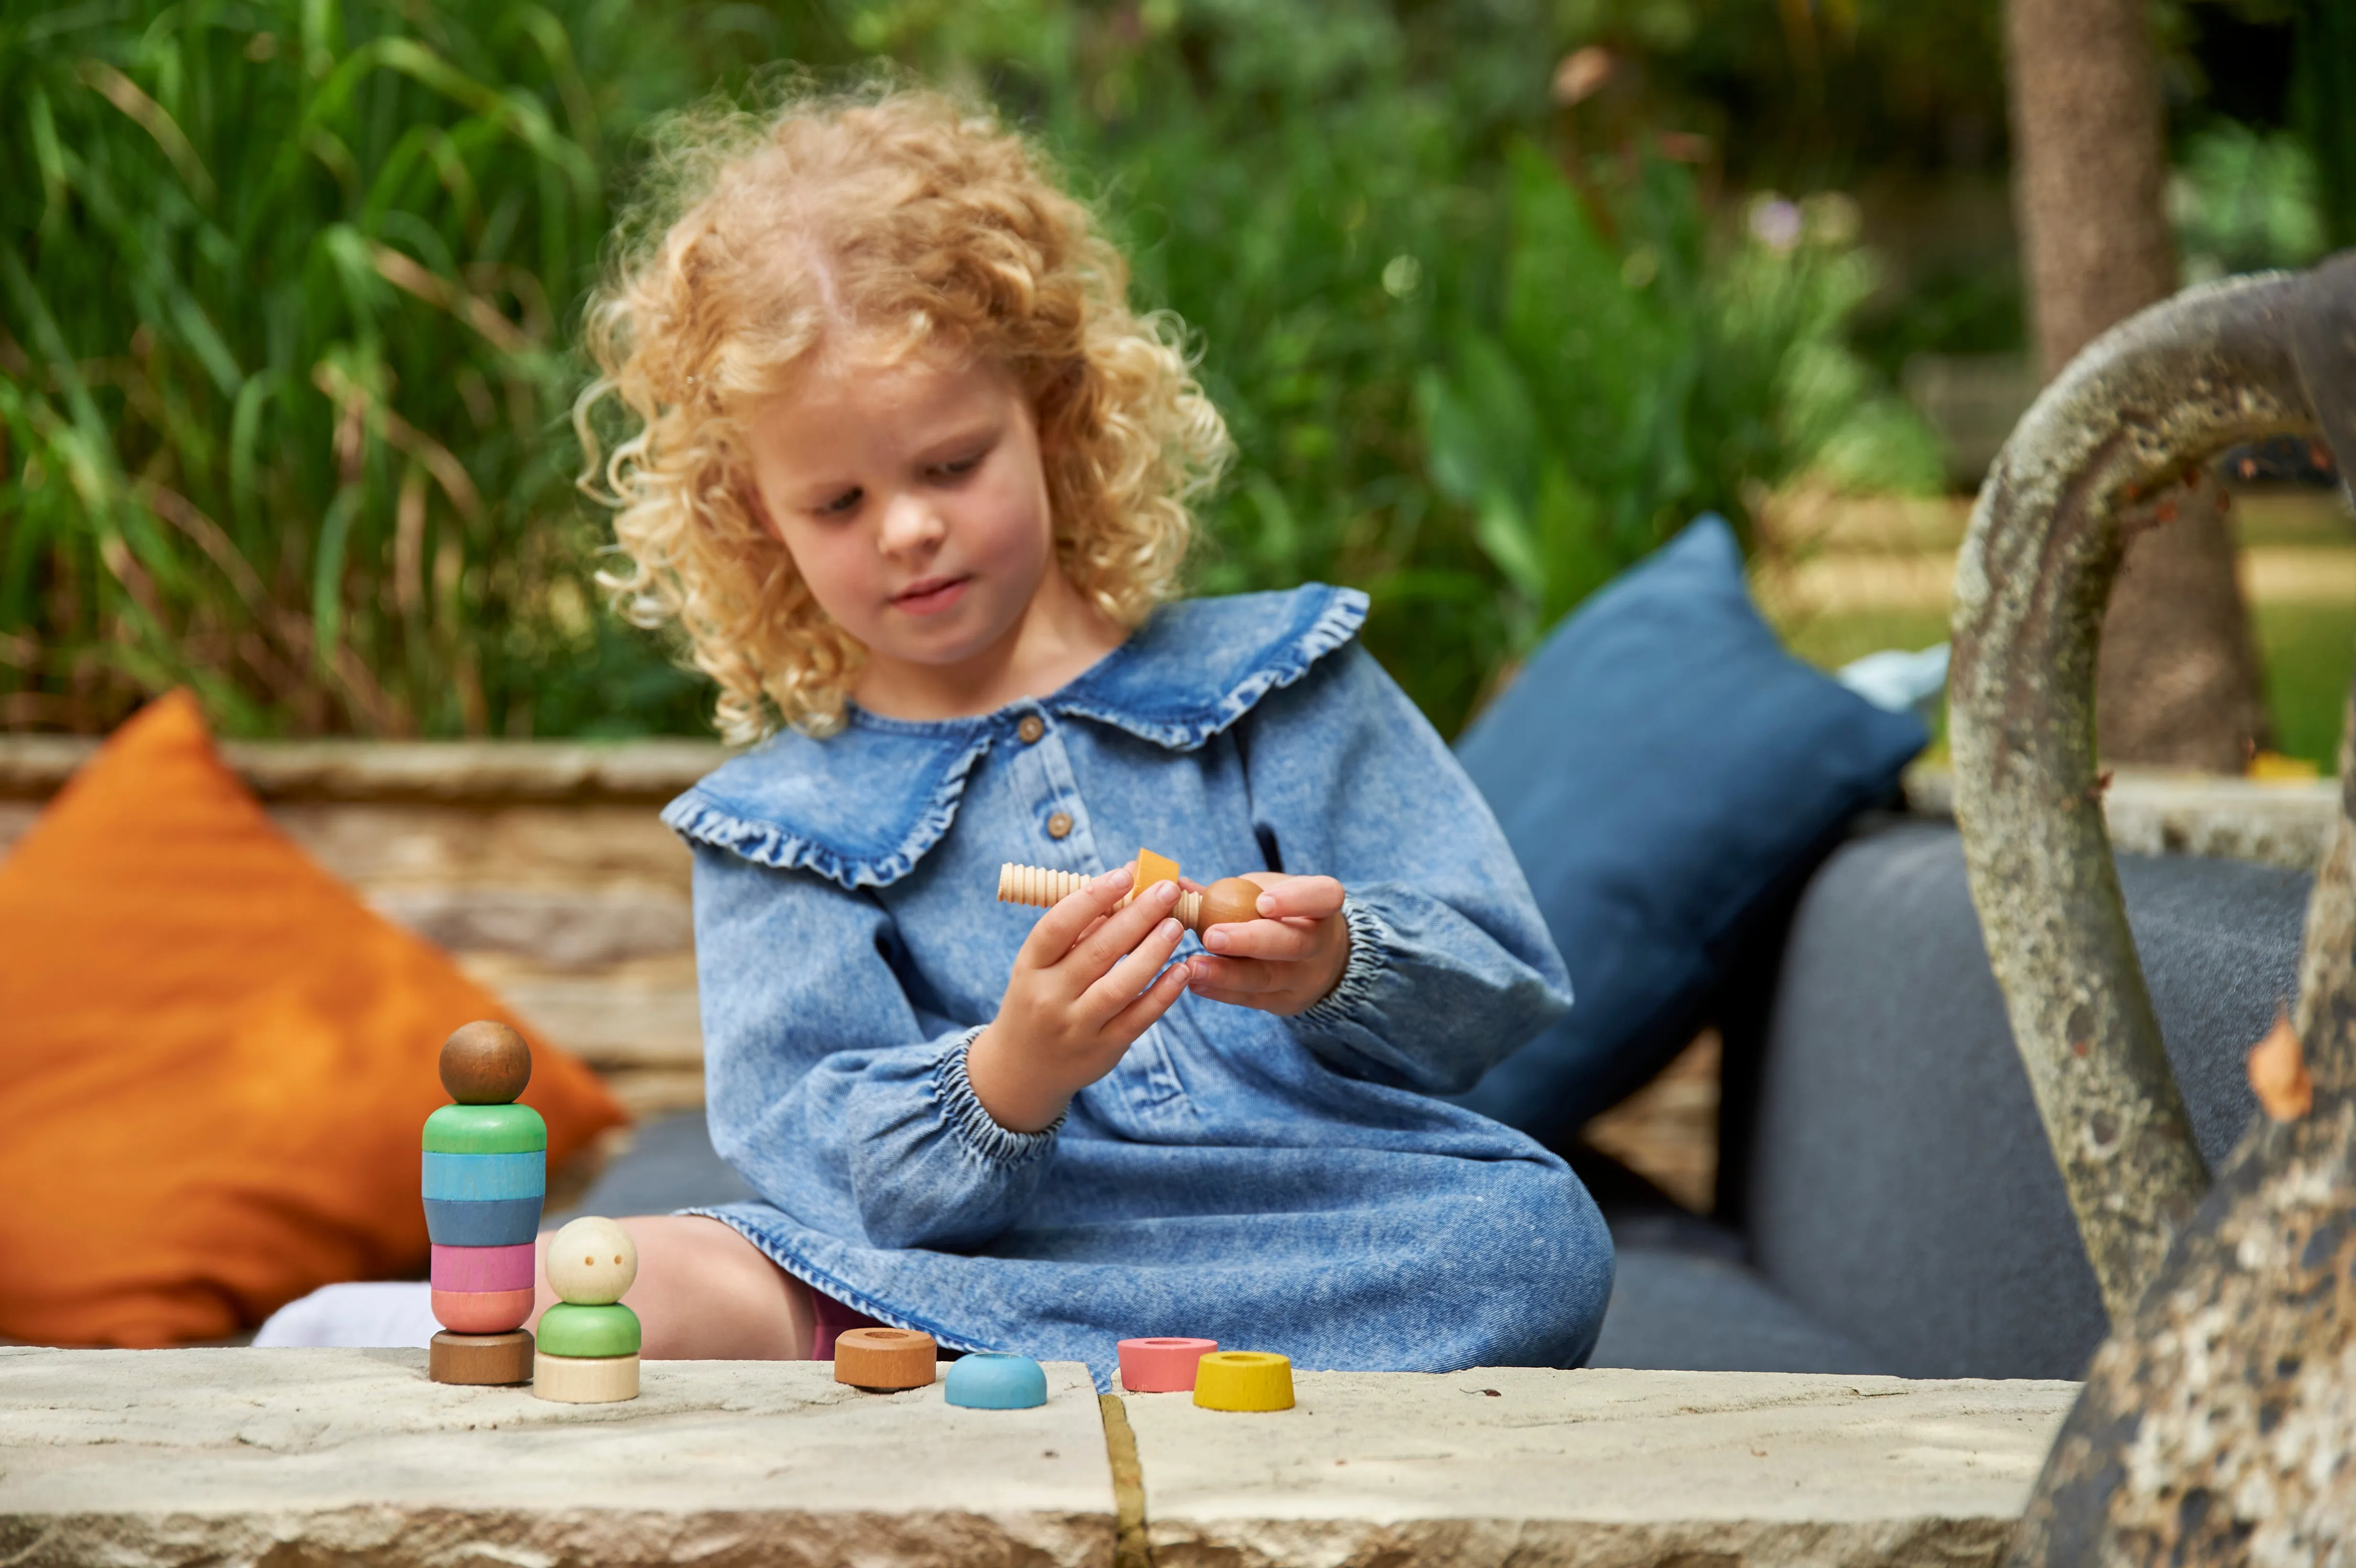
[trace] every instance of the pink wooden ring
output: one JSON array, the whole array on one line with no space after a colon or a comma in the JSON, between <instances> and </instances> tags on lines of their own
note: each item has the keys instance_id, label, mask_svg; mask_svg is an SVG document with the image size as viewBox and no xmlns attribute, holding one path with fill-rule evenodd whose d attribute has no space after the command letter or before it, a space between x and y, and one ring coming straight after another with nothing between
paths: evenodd
<instances>
[{"instance_id":1,"label":"pink wooden ring","mask_svg":"<svg viewBox=\"0 0 2356 1568\"><path fill-rule=\"evenodd\" d=\"M1194 1388L1198 1360L1205 1354L1219 1349L1216 1340L1193 1338L1140 1338L1117 1342L1120 1377L1124 1389L1132 1392L1189 1392Z\"/></svg>"},{"instance_id":2,"label":"pink wooden ring","mask_svg":"<svg viewBox=\"0 0 2356 1568\"><path fill-rule=\"evenodd\" d=\"M498 1334L519 1328L529 1318L534 1303L534 1289L482 1292L460 1292L434 1289L430 1300L433 1315L446 1329L458 1334Z\"/></svg>"},{"instance_id":3,"label":"pink wooden ring","mask_svg":"<svg viewBox=\"0 0 2356 1568\"><path fill-rule=\"evenodd\" d=\"M434 1289L448 1292L505 1292L533 1289L535 1284L536 1243L526 1243L502 1246L465 1246L435 1244L432 1247L431 1281Z\"/></svg>"}]
</instances>

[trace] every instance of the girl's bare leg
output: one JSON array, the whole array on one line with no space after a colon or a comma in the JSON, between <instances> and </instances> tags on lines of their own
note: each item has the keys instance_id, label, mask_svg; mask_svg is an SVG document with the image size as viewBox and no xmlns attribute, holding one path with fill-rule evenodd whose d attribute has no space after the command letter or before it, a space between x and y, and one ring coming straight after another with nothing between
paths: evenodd
<instances>
[{"instance_id":1,"label":"girl's bare leg","mask_svg":"<svg viewBox=\"0 0 2356 1568\"><path fill-rule=\"evenodd\" d=\"M621 1298L641 1318L644 1359L806 1360L811 1352L816 1319L808 1286L778 1267L734 1228L704 1216L637 1216L618 1221L637 1244L638 1267L635 1284ZM557 1299L547 1281L546 1258L552 1232L538 1237L537 1297L530 1327L537 1329L540 1315Z\"/></svg>"}]
</instances>

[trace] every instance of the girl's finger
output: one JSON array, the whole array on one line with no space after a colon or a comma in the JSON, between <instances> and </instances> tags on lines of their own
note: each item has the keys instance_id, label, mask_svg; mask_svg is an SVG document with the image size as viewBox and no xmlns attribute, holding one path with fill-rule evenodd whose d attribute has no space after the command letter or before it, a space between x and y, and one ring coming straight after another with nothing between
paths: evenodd
<instances>
[{"instance_id":1,"label":"girl's finger","mask_svg":"<svg viewBox=\"0 0 2356 1568\"><path fill-rule=\"evenodd\" d=\"M1173 918L1165 917L1134 949L1113 965L1109 971L1083 992L1079 1001L1084 1016L1094 1015L1101 1020L1118 1013L1145 990L1174 953L1184 933L1184 927Z\"/></svg>"},{"instance_id":2,"label":"girl's finger","mask_svg":"<svg viewBox=\"0 0 2356 1568\"><path fill-rule=\"evenodd\" d=\"M1292 923L1263 919L1215 925L1203 933L1204 947L1222 956L1274 960L1297 960L1310 956L1320 944L1320 933L1315 923Z\"/></svg>"},{"instance_id":3,"label":"girl's finger","mask_svg":"<svg viewBox=\"0 0 2356 1568\"><path fill-rule=\"evenodd\" d=\"M1161 920L1170 914L1175 904L1175 889L1163 882L1149 888L1135 901L1108 916L1101 924L1073 946L1069 958L1083 987L1101 978L1122 956L1136 949Z\"/></svg>"},{"instance_id":4,"label":"girl's finger","mask_svg":"<svg viewBox=\"0 0 2356 1568\"><path fill-rule=\"evenodd\" d=\"M1019 958L1035 967L1047 967L1063 958L1093 923L1110 912L1133 880L1133 865L1108 872L1057 902L1036 923L1019 951Z\"/></svg>"},{"instance_id":5,"label":"girl's finger","mask_svg":"<svg viewBox=\"0 0 2356 1568\"><path fill-rule=\"evenodd\" d=\"M1186 965L1169 965L1142 993L1106 1022L1099 1032L1108 1040L1119 1042L1125 1049L1157 1020L1188 990Z\"/></svg>"},{"instance_id":6,"label":"girl's finger","mask_svg":"<svg viewBox=\"0 0 2356 1568\"><path fill-rule=\"evenodd\" d=\"M1188 960L1191 985L1226 990L1262 994L1284 989L1291 978L1284 972L1290 967L1258 960L1223 958L1200 955Z\"/></svg>"},{"instance_id":7,"label":"girl's finger","mask_svg":"<svg viewBox=\"0 0 2356 1568\"><path fill-rule=\"evenodd\" d=\"M1231 991L1194 984L1188 987L1205 999L1236 1006L1270 1011L1280 1010L1277 1001L1270 994Z\"/></svg>"},{"instance_id":8,"label":"girl's finger","mask_svg":"<svg viewBox=\"0 0 2356 1568\"><path fill-rule=\"evenodd\" d=\"M1294 917L1323 919L1341 912L1345 892L1338 880L1324 876L1292 877L1267 888L1258 900L1258 912L1264 920Z\"/></svg>"}]
</instances>

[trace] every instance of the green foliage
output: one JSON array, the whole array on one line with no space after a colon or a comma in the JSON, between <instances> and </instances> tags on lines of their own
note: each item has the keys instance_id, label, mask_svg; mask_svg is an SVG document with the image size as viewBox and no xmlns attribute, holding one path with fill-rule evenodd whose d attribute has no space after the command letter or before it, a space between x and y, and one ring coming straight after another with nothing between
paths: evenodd
<instances>
[{"instance_id":1,"label":"green foliage","mask_svg":"<svg viewBox=\"0 0 2356 1568\"><path fill-rule=\"evenodd\" d=\"M2236 272L2312 264L2325 251L2324 222L2319 206L2315 159L2308 147L2288 133L2265 134L2230 122L2220 122L2190 137L2169 183L2169 206L2187 282L2201 282Z\"/></svg>"},{"instance_id":2,"label":"green foliage","mask_svg":"<svg viewBox=\"0 0 2356 1568\"><path fill-rule=\"evenodd\" d=\"M709 699L656 645L605 614L589 581L599 521L569 489L577 455L561 419L583 371L567 347L638 126L739 62L789 59L827 70L881 55L996 103L1043 139L1105 212L1134 261L1138 294L1184 317L1241 452L1235 481L1211 509L1196 581L1207 592L1341 580L1374 592L1370 643L1444 730L1558 613L1692 512L1714 506L1744 527L1762 490L1812 469L1860 484L1925 480L1927 440L1846 351L1844 324L1871 282L1842 202L1804 203L1792 232L1753 232L1706 179L1656 156L1642 103L1581 119L1548 96L1556 60L1580 41L1687 51L1791 47L1738 6L1545 7L1492 0L871 0L629 8L619 0L111 0L59 12L0 0L0 724L100 728L160 686L188 681L232 731L603 733L699 729ZM1887 6L1866 5L1858 36L1877 38Z\"/></svg>"},{"instance_id":3,"label":"green foliage","mask_svg":"<svg viewBox=\"0 0 2356 1568\"><path fill-rule=\"evenodd\" d=\"M565 346L573 295L605 236L607 161L647 110L686 91L682 60L620 0L472 5L284 0L145 1L58 8L10 4L0 19L0 399L6 462L0 465L0 717L11 723L98 728L147 691L187 682L230 731L480 732L531 727L537 709L588 723L601 706L584 698L608 671L645 669L646 656L598 630L584 592L587 537L569 489L570 444L554 434L579 374ZM695 702L683 678L636 691L638 723L689 722Z\"/></svg>"},{"instance_id":4,"label":"green foliage","mask_svg":"<svg viewBox=\"0 0 2356 1568\"><path fill-rule=\"evenodd\" d=\"M1720 509L1745 532L1763 492L1810 469L1840 482L1922 488L1939 482L1933 439L1844 347L1844 325L1872 283L1852 207L1836 197L1807 203L1788 242L1749 237L1737 207L1715 216L1693 172L1652 155L1650 133L1588 134L1548 95L1559 54L1614 22L1469 0L1399 7L1381 0L1162 0L1130 12L1012 0L958 5L903 1L847 7L850 37L939 78L978 83L1035 128L1102 206L1133 258L1141 296L1175 310L1196 334L1205 383L1228 419L1240 450L1235 480L1212 508L1196 584L1206 592L1288 586L1311 576L1367 587L1375 601L1367 642L1444 731L1457 727L1494 675L1587 592L1700 509Z\"/></svg>"},{"instance_id":5,"label":"green foliage","mask_svg":"<svg viewBox=\"0 0 2356 1568\"><path fill-rule=\"evenodd\" d=\"M1687 171L1653 160L1610 215L1622 240L1612 244L1554 165L1526 145L1515 154L1503 309L1495 324L1464 323L1446 365L1426 368L1417 385L1430 475L1442 496L1472 512L1474 539L1508 586L1502 624L1517 656L1587 594L1702 511L1718 510L1746 528L1759 496L1813 467L1834 480L1887 487L1933 489L1940 478L1936 447L1912 415L1877 391L1839 338L1843 321L1870 289L1869 267L1854 249L1855 212L1837 197L1801 206L1762 197L1744 235L1719 253L1708 244Z\"/></svg>"}]
</instances>

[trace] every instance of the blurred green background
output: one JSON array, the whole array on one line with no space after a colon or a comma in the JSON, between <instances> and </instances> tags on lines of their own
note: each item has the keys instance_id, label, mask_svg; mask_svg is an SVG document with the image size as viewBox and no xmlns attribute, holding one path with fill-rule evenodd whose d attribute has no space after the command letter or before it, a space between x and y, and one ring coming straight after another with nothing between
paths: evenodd
<instances>
[{"instance_id":1,"label":"blurred green background","mask_svg":"<svg viewBox=\"0 0 2356 1568\"><path fill-rule=\"evenodd\" d=\"M854 74L883 59L991 101L1041 139L1130 250L1141 299L1183 315L1241 450L1194 576L1205 592L1338 580L1373 592L1368 643L1446 732L1572 604L1700 509L1724 512L1755 551L1798 565L1823 542L1776 522L1780 496L1937 496L1969 485L1969 464L1916 406L1952 368L2018 363L2023 330L2006 185L2002 66L1993 0L851 0L628 6L618 0L189 0L32 5L7 0L0 28L0 729L101 731L157 689L190 684L228 734L605 736L705 732L709 696L665 645L606 613L593 581L603 519L573 492L577 314L652 116L712 91L758 96L781 69ZM2163 7L2178 224L2187 279L2309 261L2351 234L2356 55L2310 47L2329 0L2188 0ZM2259 606L2286 749L2327 760L2356 642L2356 605ZM1944 635L1937 611L1791 613L1794 645L1823 662Z\"/></svg>"}]
</instances>

